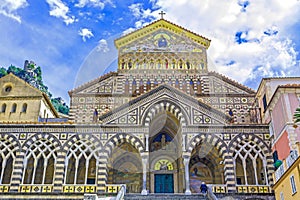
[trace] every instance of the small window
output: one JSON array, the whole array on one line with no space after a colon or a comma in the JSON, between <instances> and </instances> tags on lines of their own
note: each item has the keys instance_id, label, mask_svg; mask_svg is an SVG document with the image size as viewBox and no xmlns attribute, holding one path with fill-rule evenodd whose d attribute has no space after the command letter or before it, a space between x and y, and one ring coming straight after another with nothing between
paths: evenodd
<instances>
[{"instance_id":1,"label":"small window","mask_svg":"<svg viewBox=\"0 0 300 200\"><path fill-rule=\"evenodd\" d=\"M295 182L293 174L290 178L291 185L292 189L292 194L295 194L297 191Z\"/></svg>"},{"instance_id":2,"label":"small window","mask_svg":"<svg viewBox=\"0 0 300 200\"><path fill-rule=\"evenodd\" d=\"M16 112L17 104L15 102L12 106L11 111L11 113L15 113Z\"/></svg>"},{"instance_id":3,"label":"small window","mask_svg":"<svg viewBox=\"0 0 300 200\"><path fill-rule=\"evenodd\" d=\"M27 109L27 104L25 102L22 107L22 111L20 112L26 113Z\"/></svg>"},{"instance_id":4,"label":"small window","mask_svg":"<svg viewBox=\"0 0 300 200\"><path fill-rule=\"evenodd\" d=\"M284 200L284 197L283 192L280 192L280 200Z\"/></svg>"},{"instance_id":5,"label":"small window","mask_svg":"<svg viewBox=\"0 0 300 200\"><path fill-rule=\"evenodd\" d=\"M4 113L6 112L6 107L7 107L5 103L3 105L2 103L1 112Z\"/></svg>"},{"instance_id":6,"label":"small window","mask_svg":"<svg viewBox=\"0 0 300 200\"><path fill-rule=\"evenodd\" d=\"M264 112L266 110L267 106L266 93L263 97L263 102Z\"/></svg>"},{"instance_id":7,"label":"small window","mask_svg":"<svg viewBox=\"0 0 300 200\"><path fill-rule=\"evenodd\" d=\"M9 85L5 87L4 90L7 94L8 93L12 90L12 86L10 85Z\"/></svg>"}]
</instances>

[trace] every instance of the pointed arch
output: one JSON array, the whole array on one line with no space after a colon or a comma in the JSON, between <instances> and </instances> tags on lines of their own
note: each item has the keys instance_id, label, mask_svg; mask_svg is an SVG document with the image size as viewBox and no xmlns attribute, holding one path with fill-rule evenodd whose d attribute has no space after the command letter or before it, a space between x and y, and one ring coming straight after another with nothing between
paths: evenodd
<instances>
[{"instance_id":1,"label":"pointed arch","mask_svg":"<svg viewBox=\"0 0 300 200\"><path fill-rule=\"evenodd\" d=\"M251 134L241 133L232 140L229 145L229 155L233 158L233 162L235 169L234 169L236 177L237 182L241 182L241 184L264 185L269 185L273 183L273 179L272 175L273 171L273 160L270 149L266 143L262 139L255 135ZM238 168L238 166L242 166L242 169ZM244 182L238 180L244 180Z\"/></svg>"},{"instance_id":2,"label":"pointed arch","mask_svg":"<svg viewBox=\"0 0 300 200\"><path fill-rule=\"evenodd\" d=\"M0 150L1 148L0 155L0 184L10 184L11 182L14 165L16 158L16 152L20 151L20 144L16 138L16 137L10 134L7 134L3 133L1 134L0 135Z\"/></svg>"},{"instance_id":3,"label":"pointed arch","mask_svg":"<svg viewBox=\"0 0 300 200\"><path fill-rule=\"evenodd\" d=\"M167 111L171 113L178 119L182 126L186 126L188 121L188 116L185 112L180 106L173 102L168 100L162 100L157 102L156 102L150 106L149 106L142 117L142 122L145 126L149 127L156 114L162 111Z\"/></svg>"},{"instance_id":4,"label":"pointed arch","mask_svg":"<svg viewBox=\"0 0 300 200\"><path fill-rule=\"evenodd\" d=\"M76 134L68 140L64 146L65 158L65 169L64 184L87 184L94 185L98 182L97 177L98 172L100 163L100 154L102 147L102 145L98 138L90 134Z\"/></svg>"},{"instance_id":5,"label":"pointed arch","mask_svg":"<svg viewBox=\"0 0 300 200\"><path fill-rule=\"evenodd\" d=\"M61 144L57 138L54 135L46 133L38 133L33 136L26 141L23 146L24 158L24 173L22 181L23 184L53 184L54 180L55 167L57 162L58 153L61 148Z\"/></svg>"},{"instance_id":6,"label":"pointed arch","mask_svg":"<svg viewBox=\"0 0 300 200\"><path fill-rule=\"evenodd\" d=\"M109 139L105 145L105 151L107 152L107 156L109 156L112 152L113 149L118 145L124 142L126 142L130 144L137 149L139 153L145 152L144 151L144 145L142 141L138 138L137 137L130 134L123 133L119 133Z\"/></svg>"},{"instance_id":7,"label":"pointed arch","mask_svg":"<svg viewBox=\"0 0 300 200\"><path fill-rule=\"evenodd\" d=\"M224 158L225 155L228 151L226 143L220 138L217 136L213 134L206 134L202 133L193 137L189 143L187 147L187 150L190 154L194 149L195 147L202 143L208 143L215 147L219 152L220 157Z\"/></svg>"}]
</instances>

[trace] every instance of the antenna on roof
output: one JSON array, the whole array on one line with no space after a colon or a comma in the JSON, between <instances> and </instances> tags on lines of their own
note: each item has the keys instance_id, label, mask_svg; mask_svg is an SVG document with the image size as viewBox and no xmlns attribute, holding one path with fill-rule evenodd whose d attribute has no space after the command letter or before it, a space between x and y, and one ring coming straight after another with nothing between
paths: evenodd
<instances>
[{"instance_id":1,"label":"antenna on roof","mask_svg":"<svg viewBox=\"0 0 300 200\"><path fill-rule=\"evenodd\" d=\"M162 11L158 14L161 15L161 19L163 19L163 17L166 13Z\"/></svg>"}]
</instances>

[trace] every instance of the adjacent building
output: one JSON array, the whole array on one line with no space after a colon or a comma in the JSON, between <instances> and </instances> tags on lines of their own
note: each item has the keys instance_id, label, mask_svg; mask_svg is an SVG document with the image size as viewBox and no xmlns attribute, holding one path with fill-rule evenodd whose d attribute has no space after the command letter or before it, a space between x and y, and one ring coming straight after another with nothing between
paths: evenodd
<instances>
[{"instance_id":1,"label":"adjacent building","mask_svg":"<svg viewBox=\"0 0 300 200\"><path fill-rule=\"evenodd\" d=\"M1 78L0 79L0 87L1 91L0 100L0 123L15 123L38 122L42 118L57 118L58 114L55 109L52 105L48 96L47 95L13 74L11 73Z\"/></svg>"}]
</instances>

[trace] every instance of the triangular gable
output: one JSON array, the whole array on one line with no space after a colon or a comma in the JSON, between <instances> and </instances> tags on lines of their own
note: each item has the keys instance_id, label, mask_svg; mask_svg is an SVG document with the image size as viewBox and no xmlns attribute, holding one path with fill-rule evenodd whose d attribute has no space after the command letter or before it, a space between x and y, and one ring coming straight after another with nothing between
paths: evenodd
<instances>
[{"instance_id":1,"label":"triangular gable","mask_svg":"<svg viewBox=\"0 0 300 200\"><path fill-rule=\"evenodd\" d=\"M39 90L28 83L22 79L11 73L9 73L9 74L1 78L0 79L1 95L3 97L43 97L43 93ZM11 87L11 89L8 88Z\"/></svg>"},{"instance_id":2,"label":"triangular gable","mask_svg":"<svg viewBox=\"0 0 300 200\"><path fill-rule=\"evenodd\" d=\"M182 27L172 23L164 19L160 19L140 29L130 33L120 38L115 40L115 44L117 48L118 49L129 44L136 40L138 40L146 36L147 35L152 34L156 31L160 29L164 29L174 33L178 35L184 35L200 45L206 48L207 49L210 45L210 40L202 36L192 32Z\"/></svg>"},{"instance_id":3,"label":"triangular gable","mask_svg":"<svg viewBox=\"0 0 300 200\"><path fill-rule=\"evenodd\" d=\"M99 94L104 93L110 93L112 92L113 78L119 73L114 72L110 72L97 78L78 87L70 91L69 90L69 95L84 93L85 94L91 93L91 94L95 93Z\"/></svg>"},{"instance_id":4,"label":"triangular gable","mask_svg":"<svg viewBox=\"0 0 300 200\"><path fill-rule=\"evenodd\" d=\"M204 45L200 44L189 37L185 34L181 34L175 33L167 29L162 28L156 30L151 33L130 42L118 49L120 54L124 53L149 52L154 52L183 53L183 52L188 53L194 52L201 53L206 51L206 47Z\"/></svg>"},{"instance_id":5,"label":"triangular gable","mask_svg":"<svg viewBox=\"0 0 300 200\"><path fill-rule=\"evenodd\" d=\"M229 78L215 72L210 72L208 73L210 80L210 93L218 94L248 94L255 95L256 92L250 88L246 87L246 86L239 83L230 79Z\"/></svg>"},{"instance_id":6,"label":"triangular gable","mask_svg":"<svg viewBox=\"0 0 300 200\"><path fill-rule=\"evenodd\" d=\"M216 125L224 125L230 121L231 117L216 109L204 103L199 101L188 95L168 85L161 85L145 94L144 94L117 108L104 115L100 116L100 121L105 125L144 125L146 116L149 111L154 109L161 104L169 105L171 109L172 108L176 109L177 106L185 119L186 117L186 125L198 126L215 124Z\"/></svg>"}]
</instances>

